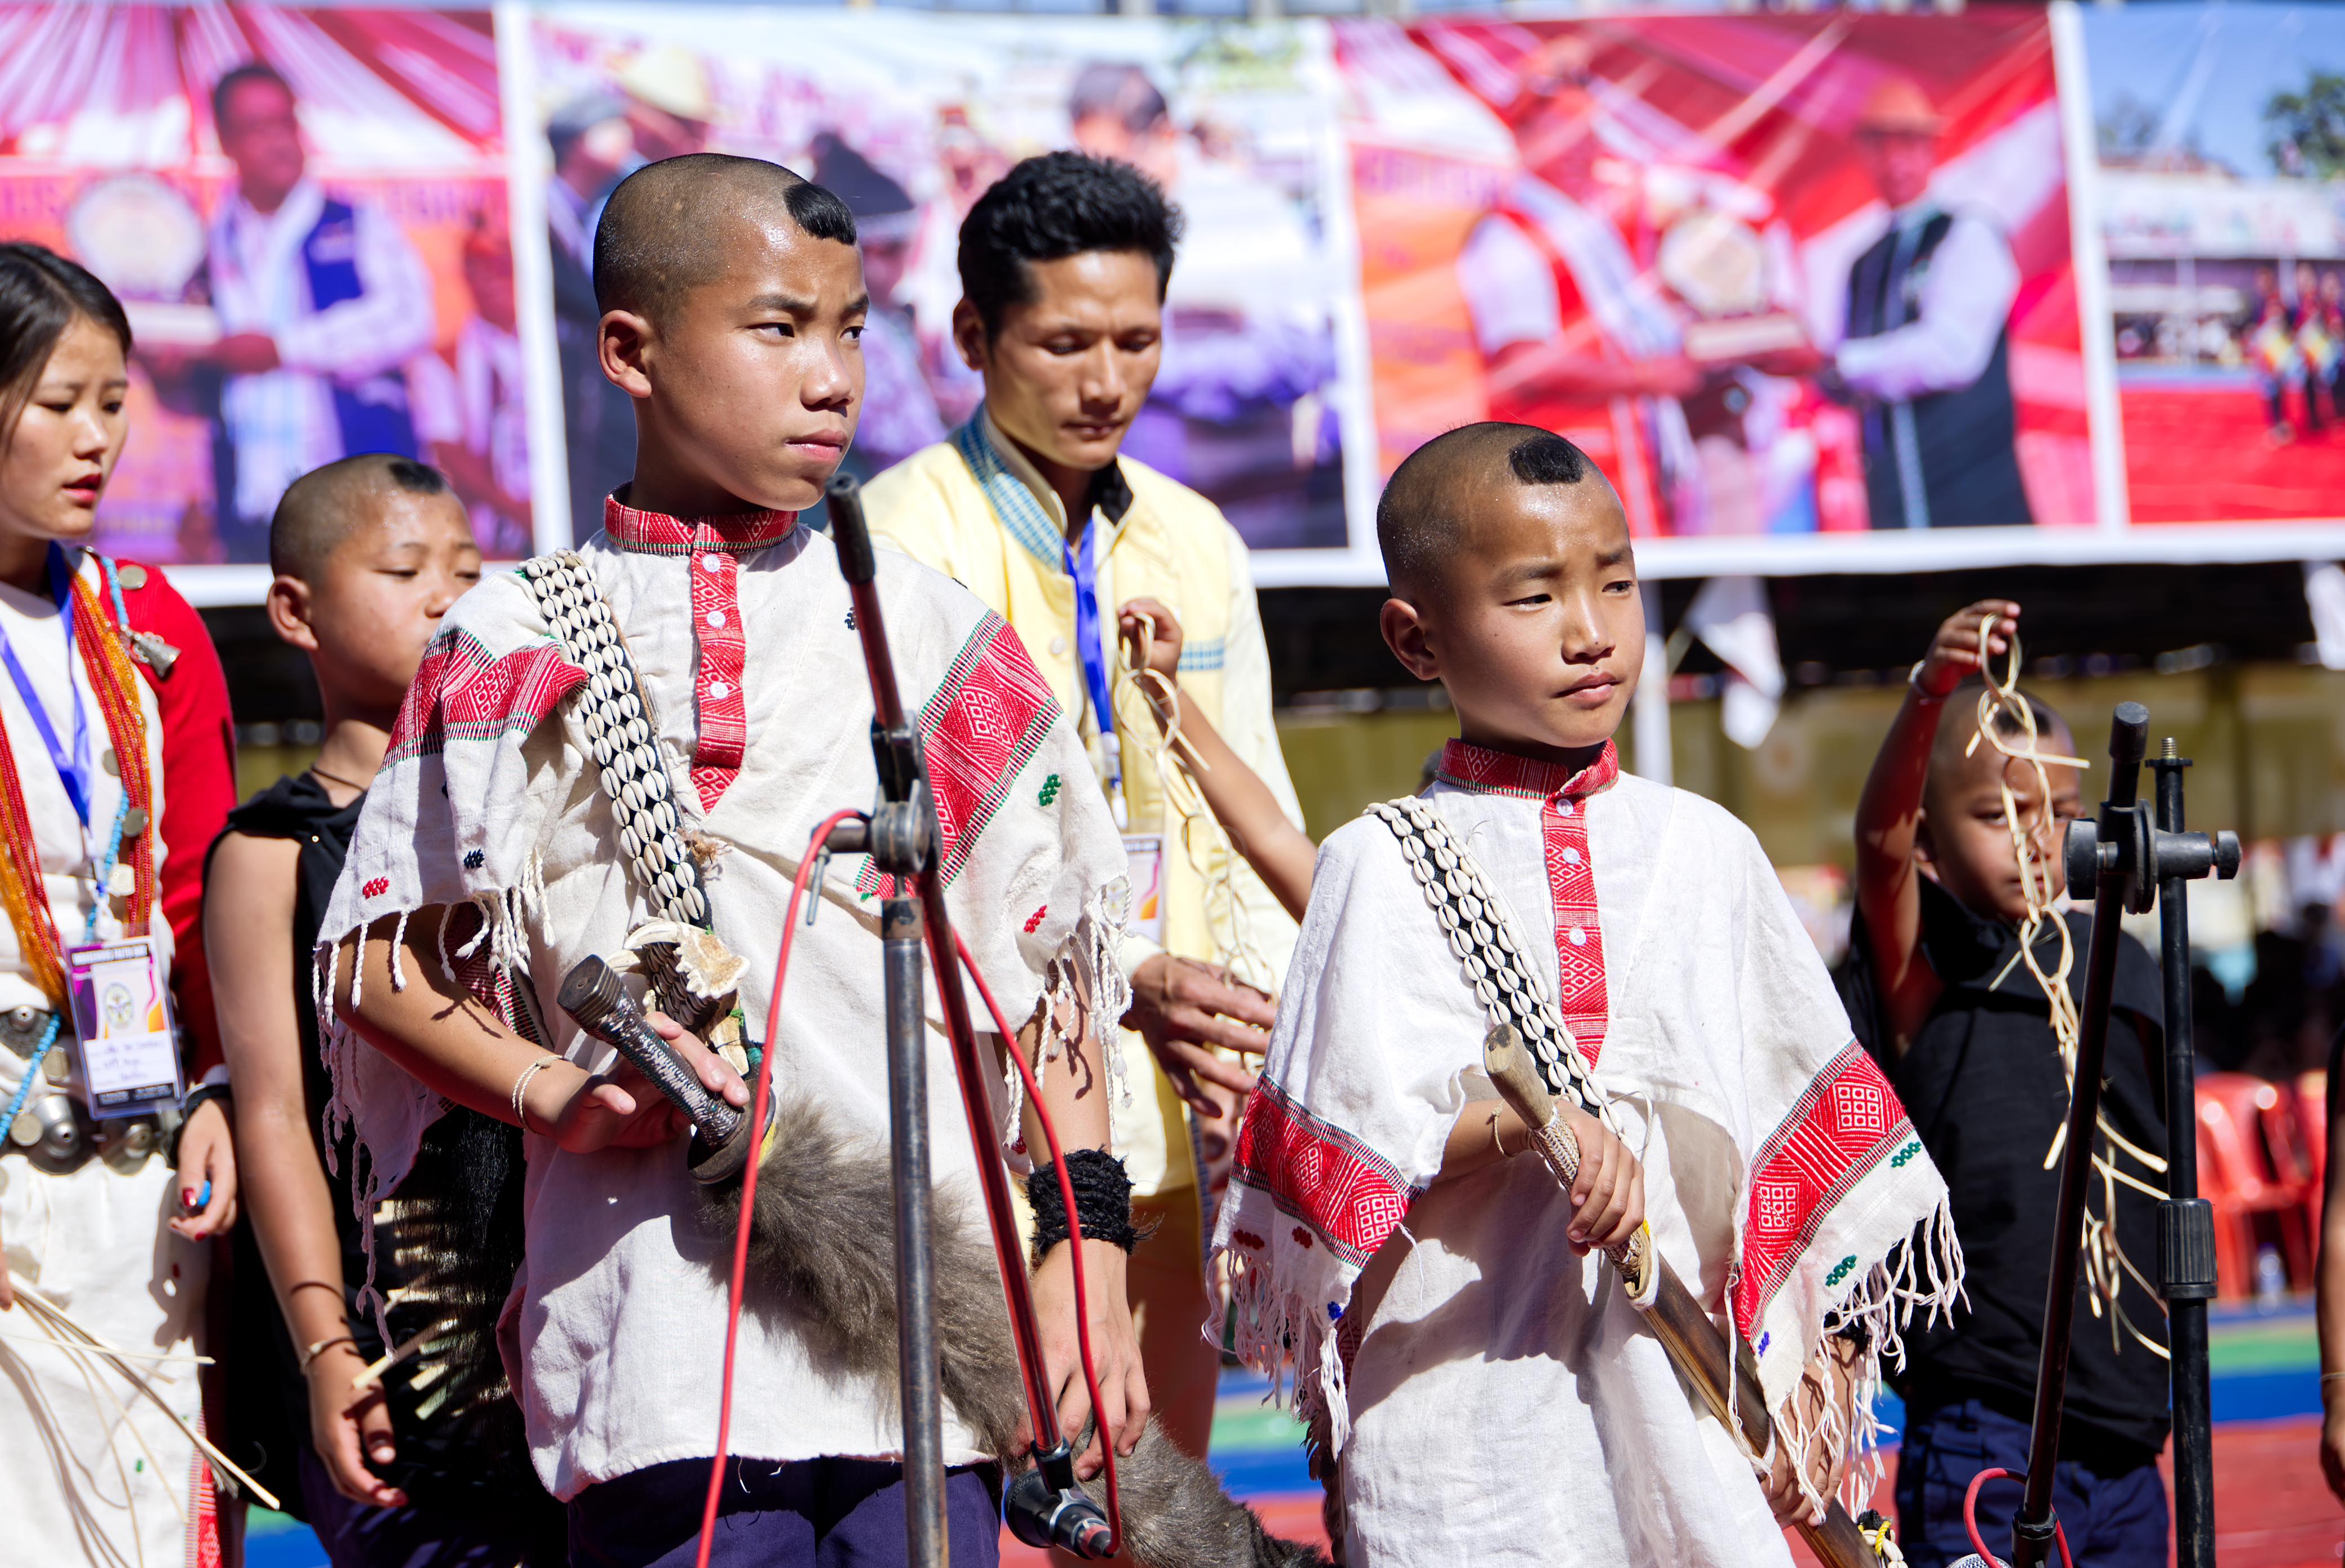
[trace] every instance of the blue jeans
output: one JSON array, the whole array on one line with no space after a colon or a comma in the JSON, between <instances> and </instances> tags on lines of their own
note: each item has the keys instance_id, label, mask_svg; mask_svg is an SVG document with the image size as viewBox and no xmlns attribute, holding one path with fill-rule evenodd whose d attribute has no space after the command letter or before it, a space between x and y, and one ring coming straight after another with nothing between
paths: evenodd
<instances>
[{"instance_id":1,"label":"blue jeans","mask_svg":"<svg viewBox=\"0 0 2345 1568\"><path fill-rule=\"evenodd\" d=\"M1909 1414L1895 1483L1900 1543L1911 1568L1941 1568L1972 1553L1963 1514L1964 1493L1972 1479L1985 1469L2000 1468L2022 1476L2027 1465L2029 1425L1974 1399ZM2056 1463L2053 1506L2077 1568L2164 1568L2168 1560L2171 1512L2154 1453L2132 1463L2072 1459ZM1976 1509L1980 1537L1993 1556L2005 1560L2012 1551L2012 1523L2024 1494L2021 1482L1996 1480L1981 1488Z\"/></svg>"},{"instance_id":2,"label":"blue jeans","mask_svg":"<svg viewBox=\"0 0 2345 1568\"><path fill-rule=\"evenodd\" d=\"M786 1463L729 1460L711 1553L711 1568L897 1568L907 1561L906 1519L901 1465L891 1462L828 1458ZM570 1568L688 1568L694 1563L710 1469L708 1459L660 1463L585 1489L570 1502ZM1000 1503L989 1482L991 1465L949 1471L945 1493L949 1554L956 1568L996 1568L999 1560Z\"/></svg>"}]
</instances>

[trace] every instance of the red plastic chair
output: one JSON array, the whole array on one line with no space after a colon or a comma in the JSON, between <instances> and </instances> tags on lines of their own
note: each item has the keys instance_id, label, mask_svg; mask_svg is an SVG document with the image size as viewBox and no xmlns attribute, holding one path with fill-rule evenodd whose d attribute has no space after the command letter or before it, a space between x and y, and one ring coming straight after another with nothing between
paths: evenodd
<instances>
[{"instance_id":1,"label":"red plastic chair","mask_svg":"<svg viewBox=\"0 0 2345 1568\"><path fill-rule=\"evenodd\" d=\"M2198 1078L2197 1094L2201 1195L2212 1202L2218 1225L2218 1291L2229 1300L2253 1294L2256 1217L2270 1215L2291 1281L2303 1289L2312 1280L2311 1229L2306 1210L2306 1180L2277 1163L2266 1132L2282 1108L2279 1087L2245 1074L2214 1073Z\"/></svg>"}]
</instances>

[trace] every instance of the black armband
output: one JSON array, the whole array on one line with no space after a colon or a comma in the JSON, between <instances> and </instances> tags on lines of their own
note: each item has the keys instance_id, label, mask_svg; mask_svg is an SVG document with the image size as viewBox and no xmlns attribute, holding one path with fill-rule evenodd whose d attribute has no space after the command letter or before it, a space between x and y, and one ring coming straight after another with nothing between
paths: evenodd
<instances>
[{"instance_id":1,"label":"black armband","mask_svg":"<svg viewBox=\"0 0 2345 1568\"><path fill-rule=\"evenodd\" d=\"M1122 1160L1102 1149L1071 1150L1063 1159L1068 1181L1073 1191L1083 1239L1106 1241L1130 1253L1140 1238L1131 1216L1131 1183ZM1053 1247L1069 1239L1070 1229L1055 1165L1038 1166L1026 1180L1027 1196L1036 1222L1030 1258L1037 1266Z\"/></svg>"},{"instance_id":2,"label":"black armband","mask_svg":"<svg viewBox=\"0 0 2345 1568\"><path fill-rule=\"evenodd\" d=\"M200 1083L187 1092L180 1102L179 1110L183 1121L203 1104L215 1099L226 1100L231 1098L232 1092L231 1085L225 1081L208 1083Z\"/></svg>"}]
</instances>

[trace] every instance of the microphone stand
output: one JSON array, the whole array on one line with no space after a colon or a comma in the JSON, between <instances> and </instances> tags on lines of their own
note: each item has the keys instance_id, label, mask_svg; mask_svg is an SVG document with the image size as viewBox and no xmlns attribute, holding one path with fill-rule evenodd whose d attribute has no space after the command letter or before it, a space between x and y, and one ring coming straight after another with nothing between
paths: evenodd
<instances>
[{"instance_id":1,"label":"microphone stand","mask_svg":"<svg viewBox=\"0 0 2345 1568\"><path fill-rule=\"evenodd\" d=\"M1047 1374L1029 1274L1002 1161L988 1157L997 1137L939 867L940 837L919 730L904 711L876 583L877 563L854 477L841 473L831 481L827 497L831 535L851 597L874 701L872 742L880 796L868 821L848 821L833 830L823 853L868 853L890 888L881 906L888 1067L909 1561L921 1568L943 1568L948 1557L933 1260L932 1196L922 967L923 938L936 961L943 1013L1028 1403L1037 1471L1009 1490L1009 1522L1021 1539L1076 1548L1106 1534L1106 1519L1075 1485L1072 1449L1061 1431Z\"/></svg>"},{"instance_id":2,"label":"microphone stand","mask_svg":"<svg viewBox=\"0 0 2345 1568\"><path fill-rule=\"evenodd\" d=\"M2149 714L2140 703L2124 703L2114 712L2109 746L2113 773L2096 823L2072 823L2064 849L2070 895L2092 895L2094 909L2072 1094L2063 1156L2023 1506L2014 1520L2012 1568L2040 1568L2050 1559L2057 1530L2052 1498L2074 1322L2083 1218L2097 1118L2122 911L2146 913L2161 887L2175 891L2164 915L2168 1007L2179 985L2187 1027L2188 973L2187 916L2179 896L2183 882L2214 874L2228 879L2237 874L2240 854L2236 835L2181 833L2179 766L2160 770L2160 794L2171 792L2170 828L2137 798ZM2191 1215L2206 1223L2205 1208L2178 1186L2161 1210L2161 1251L2170 1279L2195 1271L2188 1245ZM2174 1028L2168 1011L2168 1128L2173 1148L2183 1148L2195 1134L2194 1101L2174 1099L2174 1053L2181 1052L2181 1092L2189 1096L2189 1036ZM2203 1432L2206 1383L2204 1298L2196 1283L2183 1282L2178 1320L2196 1325L2198 1359L2195 1389ZM2178 1340L2175 1371L2178 1438L2186 1371ZM2212 1563L2210 1520L2204 1527L2209 1547L2204 1563ZM2161 764L2177 763L2170 741ZM2211 1227L2204 1245L2211 1259Z\"/></svg>"},{"instance_id":3,"label":"microphone stand","mask_svg":"<svg viewBox=\"0 0 2345 1568\"><path fill-rule=\"evenodd\" d=\"M2167 1140L2167 1198L2160 1205L2160 1291L2168 1303L2178 1568L2215 1568L2208 1301L2218 1293L2211 1205L2198 1196L2196 1167L2195 1042L2186 871L2161 862L2157 891L2161 941ZM2184 770L2192 765L2168 736L2150 765L2156 776L2156 826L2160 838L2183 835ZM2235 837L2227 832L2217 836L2215 868L2226 879L2236 873L2238 851Z\"/></svg>"}]
</instances>

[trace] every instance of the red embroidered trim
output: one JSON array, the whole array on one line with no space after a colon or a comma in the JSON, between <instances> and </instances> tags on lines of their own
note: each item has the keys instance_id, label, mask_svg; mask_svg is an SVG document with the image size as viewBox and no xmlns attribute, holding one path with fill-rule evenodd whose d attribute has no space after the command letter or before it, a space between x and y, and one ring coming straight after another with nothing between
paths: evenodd
<instances>
[{"instance_id":1,"label":"red embroidered trim","mask_svg":"<svg viewBox=\"0 0 2345 1568\"><path fill-rule=\"evenodd\" d=\"M587 681L586 672L565 659L557 644L547 640L498 657L467 631L445 629L431 644L406 694L384 759L387 767L419 756L441 754L449 741L492 740L510 733L529 733L570 692Z\"/></svg>"},{"instance_id":2,"label":"red embroidered trim","mask_svg":"<svg viewBox=\"0 0 2345 1568\"><path fill-rule=\"evenodd\" d=\"M688 520L624 505L614 495L605 499L604 532L614 547L644 553L679 555L710 548L732 553L746 553L766 548L786 537L797 524L797 513L762 511Z\"/></svg>"},{"instance_id":3,"label":"red embroidered trim","mask_svg":"<svg viewBox=\"0 0 2345 1568\"><path fill-rule=\"evenodd\" d=\"M1006 795L1010 782L1032 756L1060 711L1048 683L1032 663L1020 640L1001 618L989 612L970 634L919 716L942 840L939 870L947 882L957 874L984 826ZM866 895L880 890L884 879L867 864L857 886Z\"/></svg>"},{"instance_id":4,"label":"red embroidered trim","mask_svg":"<svg viewBox=\"0 0 2345 1568\"><path fill-rule=\"evenodd\" d=\"M1913 1133L1907 1118L1894 1092L1863 1050L1852 1041L1817 1077L1753 1160L1747 1221L1734 1302L1736 1326L1748 1339L1834 1205Z\"/></svg>"},{"instance_id":5,"label":"red embroidered trim","mask_svg":"<svg viewBox=\"0 0 2345 1568\"><path fill-rule=\"evenodd\" d=\"M738 595L739 567L732 556L716 548L714 533L705 522L695 526L689 568L693 626L699 651L695 677L695 703L697 720L691 773L704 812L712 811L737 774L746 752L746 728L745 698L742 690L746 643Z\"/></svg>"},{"instance_id":6,"label":"red embroidered trim","mask_svg":"<svg viewBox=\"0 0 2345 1568\"><path fill-rule=\"evenodd\" d=\"M1556 764L1484 748L1454 738L1446 744L1436 775L1443 781L1470 791L1539 799L1547 875L1555 918L1558 974L1558 1011L1591 1067L1600 1055L1609 1017L1600 922L1584 811L1576 804L1614 784L1619 774L1617 749L1609 740L1596 760L1574 774Z\"/></svg>"},{"instance_id":7,"label":"red embroidered trim","mask_svg":"<svg viewBox=\"0 0 2345 1568\"><path fill-rule=\"evenodd\" d=\"M1575 801L1595 794L1615 783L1620 772L1616 747L1608 740L1599 758L1575 774L1556 764L1479 746L1453 738L1446 744L1436 775L1443 781L1471 791L1546 799L1560 794Z\"/></svg>"},{"instance_id":8,"label":"red embroidered trim","mask_svg":"<svg viewBox=\"0 0 2345 1568\"><path fill-rule=\"evenodd\" d=\"M1585 813L1569 799L1558 795L1544 802L1541 816L1546 867L1556 926L1555 939L1558 967L1558 1010L1589 1065L1595 1066L1604 1043L1609 1016L1602 936Z\"/></svg>"},{"instance_id":9,"label":"red embroidered trim","mask_svg":"<svg viewBox=\"0 0 2345 1568\"><path fill-rule=\"evenodd\" d=\"M1290 1101L1268 1077L1258 1080L1241 1126L1233 1179L1265 1192L1281 1211L1307 1224L1338 1258L1355 1266L1364 1264L1405 1218L1414 1195L1397 1169L1357 1138Z\"/></svg>"}]
</instances>

